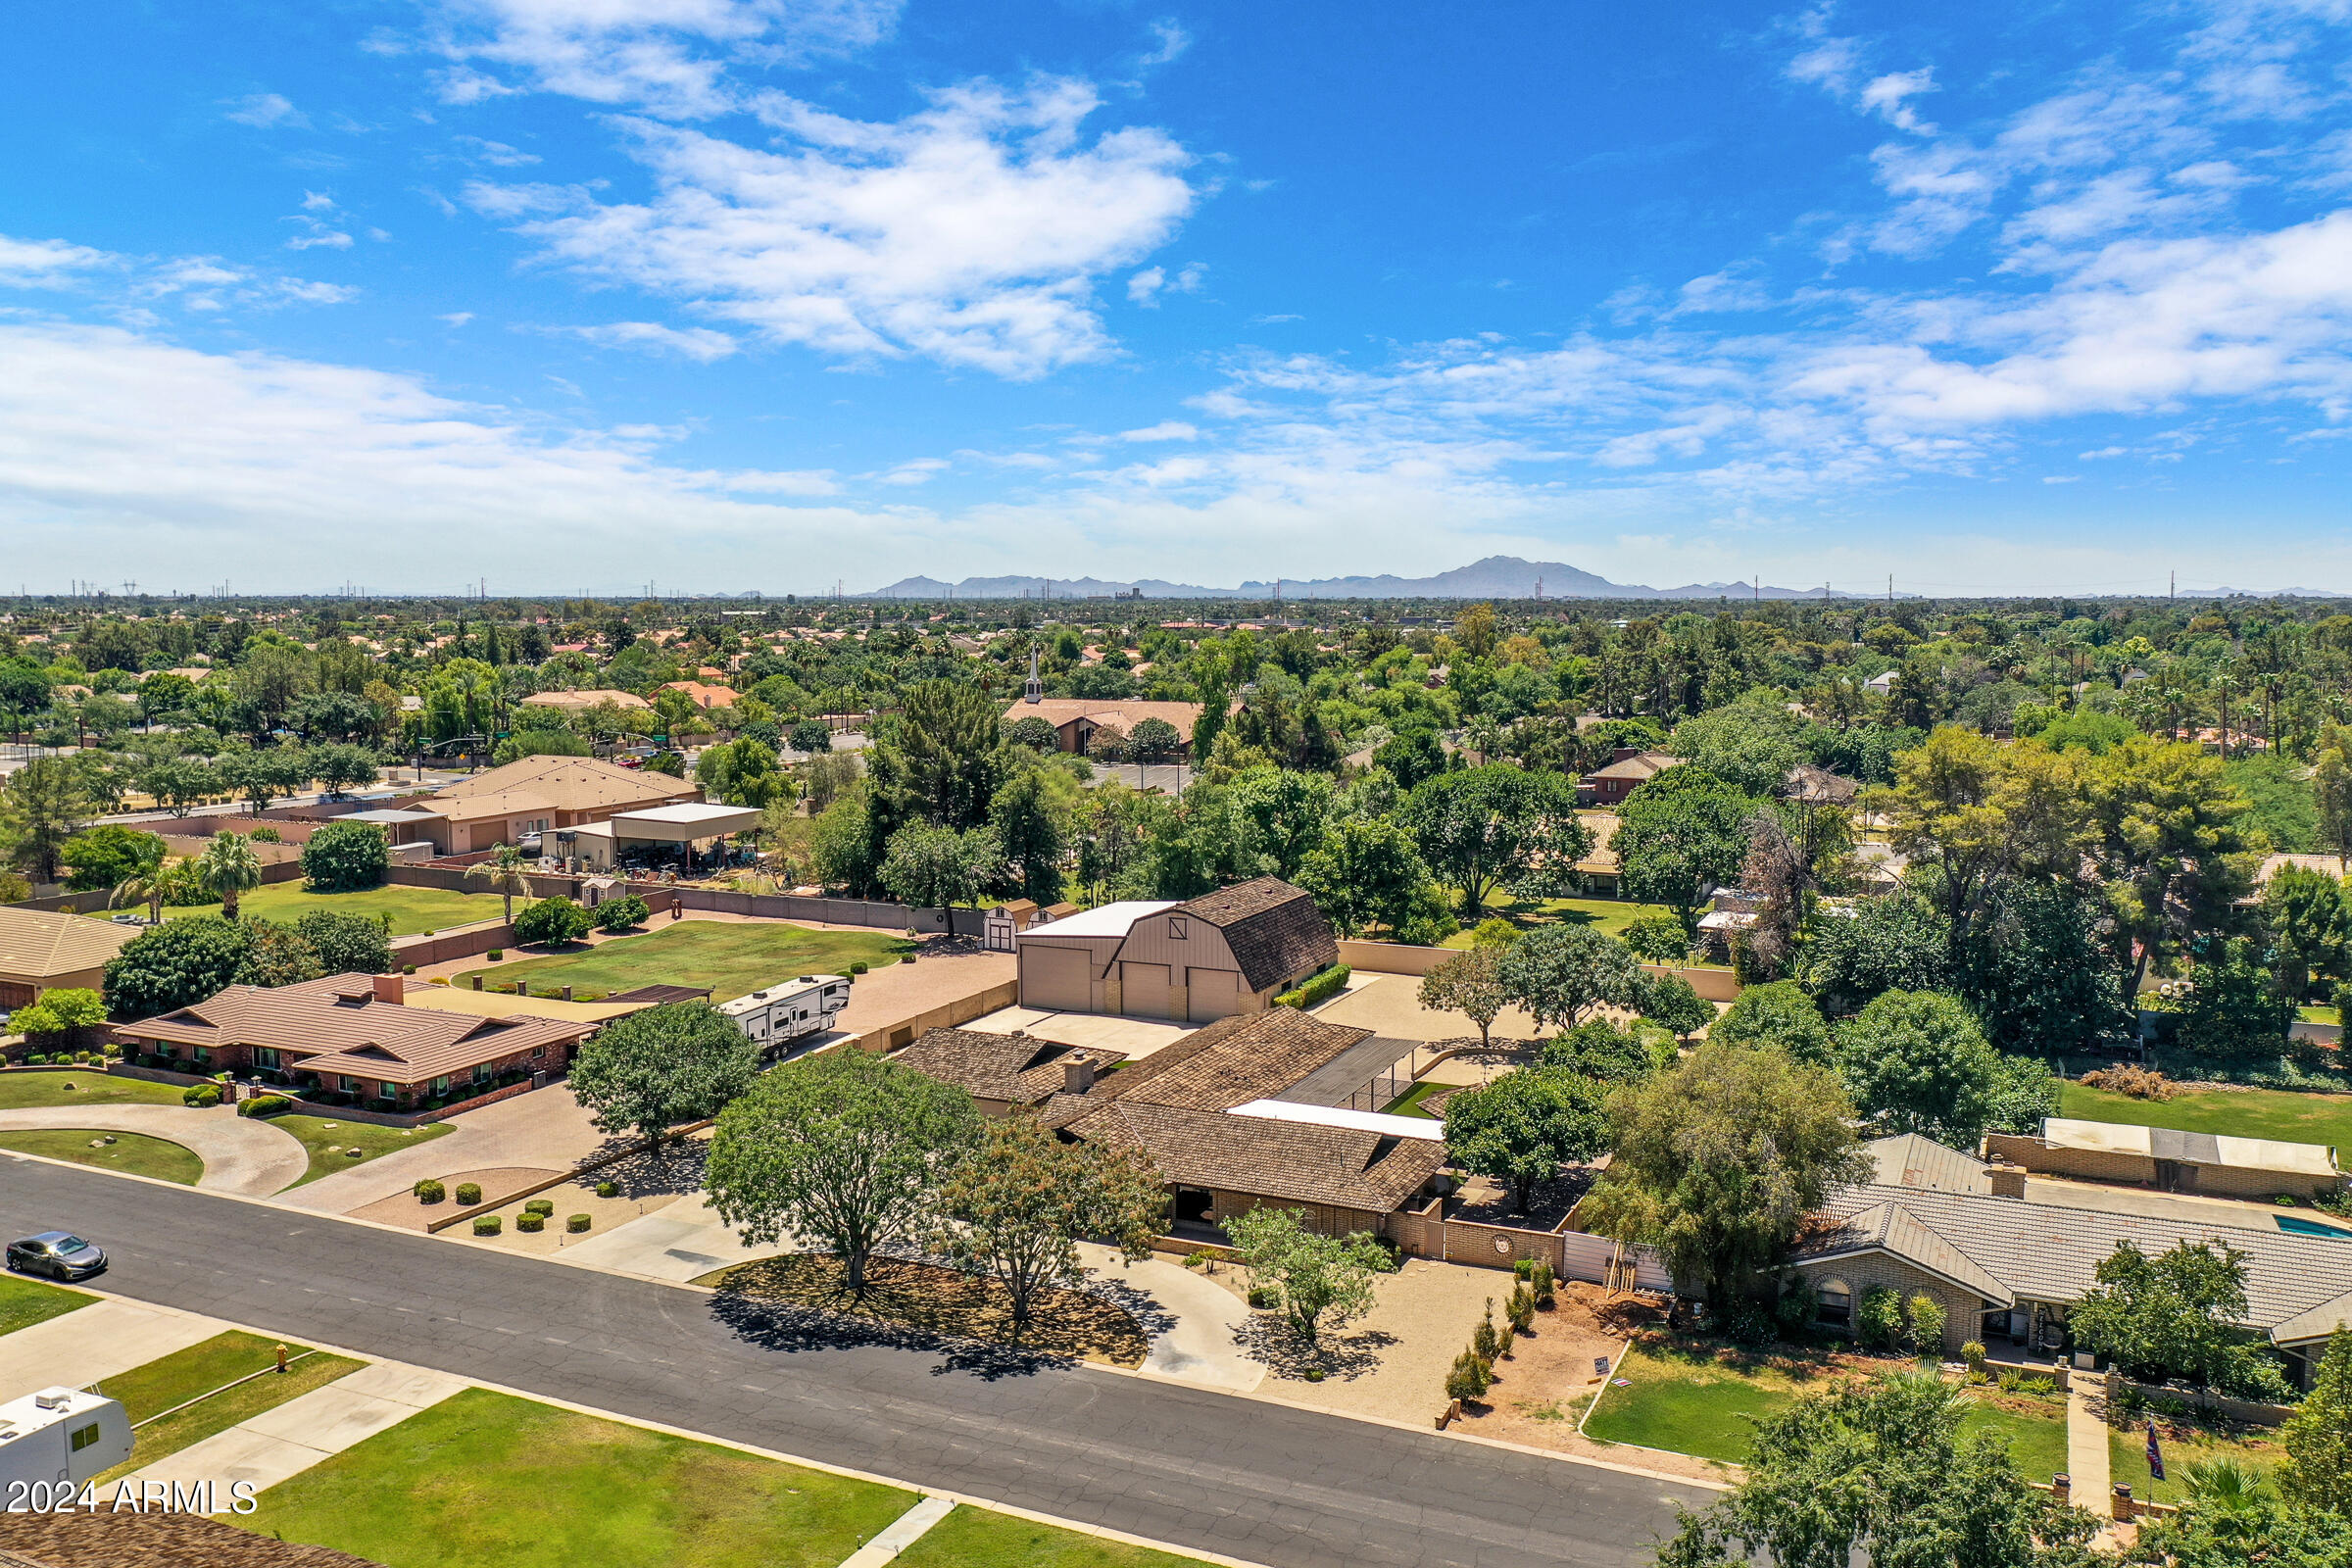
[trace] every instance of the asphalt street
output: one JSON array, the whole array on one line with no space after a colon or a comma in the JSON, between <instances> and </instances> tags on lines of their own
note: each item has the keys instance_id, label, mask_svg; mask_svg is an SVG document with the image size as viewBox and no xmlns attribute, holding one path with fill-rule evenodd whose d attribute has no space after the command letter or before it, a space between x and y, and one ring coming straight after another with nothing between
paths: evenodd
<instances>
[{"instance_id":1,"label":"asphalt street","mask_svg":"<svg viewBox=\"0 0 2352 1568\"><path fill-rule=\"evenodd\" d=\"M93 1283L123 1295L740 1442L1285 1568L1335 1565L1645 1565L1680 1503L1702 1504L1711 1494L1692 1488L1153 1381L857 1332L831 1317L777 1317L695 1292L41 1162L0 1155L0 1233L71 1228L105 1247L113 1266Z\"/></svg>"}]
</instances>

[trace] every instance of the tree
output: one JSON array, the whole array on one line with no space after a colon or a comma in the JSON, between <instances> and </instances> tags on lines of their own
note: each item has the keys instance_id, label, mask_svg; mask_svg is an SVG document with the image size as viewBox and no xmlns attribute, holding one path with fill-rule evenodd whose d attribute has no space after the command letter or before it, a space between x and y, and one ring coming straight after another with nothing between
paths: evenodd
<instances>
[{"instance_id":1,"label":"tree","mask_svg":"<svg viewBox=\"0 0 2352 1568\"><path fill-rule=\"evenodd\" d=\"M1953 1148L1973 1149L1991 1118L1993 1102L2004 1079L2003 1065L1965 1007L1954 998L1940 993L1890 991L1881 995L1837 1033L1840 1074L1860 1112L1888 1134L1919 1133Z\"/></svg>"},{"instance_id":2,"label":"tree","mask_svg":"<svg viewBox=\"0 0 2352 1568\"><path fill-rule=\"evenodd\" d=\"M1580 1212L1593 1230L1621 1241L1656 1248L1680 1290L1724 1304L1767 1295L1802 1225L1836 1188L1864 1180L1871 1169L1852 1127L1853 1107L1832 1074L1774 1051L1755 1051L1709 1041L1669 1070L1620 1092L1610 1103L1615 1158Z\"/></svg>"},{"instance_id":3,"label":"tree","mask_svg":"<svg viewBox=\"0 0 2352 1568\"><path fill-rule=\"evenodd\" d=\"M83 830L66 843L58 858L71 872L67 885L79 892L112 889L134 877L150 875L159 870L166 856L166 845L158 835L112 824L101 824Z\"/></svg>"},{"instance_id":4,"label":"tree","mask_svg":"<svg viewBox=\"0 0 2352 1568\"><path fill-rule=\"evenodd\" d=\"M1250 828L1250 844L1264 858L1273 875L1294 882L1305 858L1324 841L1333 793L1331 781L1323 775L1268 766L1250 769L1233 782L1235 801Z\"/></svg>"},{"instance_id":5,"label":"tree","mask_svg":"<svg viewBox=\"0 0 2352 1568\"><path fill-rule=\"evenodd\" d=\"M221 901L223 918L232 924L238 919L241 894L263 885L264 867L248 837L221 829L190 862L191 869L202 887Z\"/></svg>"},{"instance_id":6,"label":"tree","mask_svg":"<svg viewBox=\"0 0 2352 1568\"><path fill-rule=\"evenodd\" d=\"M514 919L514 902L516 897L529 898L533 889L519 848L501 844L494 852L491 859L470 864L465 869L464 877L467 882L480 881L486 884L486 891L500 895L503 901L503 918L511 925Z\"/></svg>"},{"instance_id":7,"label":"tree","mask_svg":"<svg viewBox=\"0 0 2352 1568\"><path fill-rule=\"evenodd\" d=\"M27 1037L62 1037L53 1044L42 1043L37 1050L81 1050L85 1032L106 1022L106 1005L98 993L87 989L62 987L44 991L34 1002L16 1007L8 1017L7 1029Z\"/></svg>"},{"instance_id":8,"label":"tree","mask_svg":"<svg viewBox=\"0 0 2352 1568\"><path fill-rule=\"evenodd\" d=\"M163 1014L213 997L238 980L248 955L249 941L240 927L221 919L199 916L178 918L150 928L132 939L105 966L103 986L110 1012L116 1019L139 1019Z\"/></svg>"},{"instance_id":9,"label":"tree","mask_svg":"<svg viewBox=\"0 0 2352 1568\"><path fill-rule=\"evenodd\" d=\"M1428 908L1434 898L1443 905L1410 833L1386 816L1348 816L1331 825L1299 864L1296 883L1314 896L1319 908L1345 936L1352 937L1375 925L1382 926L1398 940L1420 940L1430 915L1444 912Z\"/></svg>"},{"instance_id":10,"label":"tree","mask_svg":"<svg viewBox=\"0 0 2352 1568\"><path fill-rule=\"evenodd\" d=\"M716 1116L749 1088L759 1069L759 1049L728 1018L705 1000L665 1004L612 1020L581 1044L568 1072L573 1098L593 1112L593 1125L608 1134L636 1136L660 1152L672 1127Z\"/></svg>"},{"instance_id":11,"label":"tree","mask_svg":"<svg viewBox=\"0 0 2352 1568\"><path fill-rule=\"evenodd\" d=\"M2316 839L2322 848L2337 857L2340 873L2352 869L2352 733L2332 724L2323 728L2321 746L2314 760L2311 785L2316 812Z\"/></svg>"},{"instance_id":12,"label":"tree","mask_svg":"<svg viewBox=\"0 0 2352 1568\"><path fill-rule=\"evenodd\" d=\"M2101 1047L2121 1048L2134 1034L2135 1020L2121 997L2122 974L2101 946L2098 905L2071 887L2011 879L1994 887L1963 946L1955 989L1966 999L1995 1049L2036 1057L2096 1053Z\"/></svg>"},{"instance_id":13,"label":"tree","mask_svg":"<svg viewBox=\"0 0 2352 1568\"><path fill-rule=\"evenodd\" d=\"M952 907L956 905L975 905L1003 867L1003 855L993 835L985 827L958 831L918 822L901 828L890 840L878 880L894 897L911 906L937 906L952 930Z\"/></svg>"},{"instance_id":14,"label":"tree","mask_svg":"<svg viewBox=\"0 0 2352 1568\"><path fill-rule=\"evenodd\" d=\"M2337 1511L2286 1506L2256 1486L2245 1499L2219 1506L2219 1500L2194 1494L2181 1513L2171 1519L2159 1517L2142 1523L2137 1545L2124 1557L2126 1562L2179 1568L2339 1568L2352 1561L2352 1517Z\"/></svg>"},{"instance_id":15,"label":"tree","mask_svg":"<svg viewBox=\"0 0 2352 1568\"><path fill-rule=\"evenodd\" d=\"M2352 945L2352 909L2348 909L2342 881L2290 863L2276 871L2262 889L2260 906L2277 964L2281 992L2288 1001L2299 1004L2308 995L2314 977L2346 975L2348 945Z\"/></svg>"},{"instance_id":16,"label":"tree","mask_svg":"<svg viewBox=\"0 0 2352 1568\"><path fill-rule=\"evenodd\" d=\"M2137 1381L2158 1383L2181 1376L2201 1384L2231 1385L2251 1369L2252 1349L2240 1325L2247 1311L2245 1253L2217 1241L2181 1242L2152 1258L2125 1240L2094 1270L2094 1285L2084 1291L2068 1320L2079 1345L2121 1365Z\"/></svg>"},{"instance_id":17,"label":"tree","mask_svg":"<svg viewBox=\"0 0 2352 1568\"><path fill-rule=\"evenodd\" d=\"M1509 1003L1510 996L1503 977L1503 951L1493 947L1474 947L1436 964L1424 975L1418 993L1419 1005L1433 1010L1458 1012L1479 1026L1481 1049L1491 1046L1491 1028L1494 1019Z\"/></svg>"},{"instance_id":18,"label":"tree","mask_svg":"<svg viewBox=\"0 0 2352 1568\"><path fill-rule=\"evenodd\" d=\"M1749 846L1749 820L1761 803L1702 769L1686 764L1663 771L1636 788L1619 808L1620 824L1609 845L1619 855L1621 886L1628 897L1669 906L1689 936L1695 936L1698 907L1713 888L1736 882Z\"/></svg>"},{"instance_id":19,"label":"tree","mask_svg":"<svg viewBox=\"0 0 2352 1568\"><path fill-rule=\"evenodd\" d=\"M1795 982L1784 981L1746 987L1709 1029L1709 1040L1750 1049L1776 1049L1804 1063L1827 1067L1835 1063L1835 1050L1829 1025L1814 1003Z\"/></svg>"},{"instance_id":20,"label":"tree","mask_svg":"<svg viewBox=\"0 0 2352 1568\"><path fill-rule=\"evenodd\" d=\"M781 799L789 799L793 785L773 746L748 734L726 744L707 748L696 762L695 777L712 797L728 805L761 809Z\"/></svg>"},{"instance_id":21,"label":"tree","mask_svg":"<svg viewBox=\"0 0 2352 1568\"><path fill-rule=\"evenodd\" d=\"M2211 936L2203 940L2186 1003L2182 1005L2178 1037L2180 1048L2193 1056L2227 1062L2275 1057L2283 1051L2295 1013L2294 1004L2280 997L2278 981L2261 960L2260 950L2248 939Z\"/></svg>"},{"instance_id":22,"label":"tree","mask_svg":"<svg viewBox=\"0 0 2352 1568\"><path fill-rule=\"evenodd\" d=\"M1589 1008L1602 1004L1638 1008L1646 997L1646 981L1634 955L1624 944L1591 927L1556 923L1536 928L1505 952L1500 971L1505 991L1539 1025L1573 1028Z\"/></svg>"},{"instance_id":23,"label":"tree","mask_svg":"<svg viewBox=\"0 0 2352 1568\"><path fill-rule=\"evenodd\" d=\"M1592 1018L1545 1042L1541 1058L1544 1067L1606 1086L1642 1082L1660 1066L1656 1054L1641 1031L1624 1028L1603 1017Z\"/></svg>"},{"instance_id":24,"label":"tree","mask_svg":"<svg viewBox=\"0 0 2352 1568\"><path fill-rule=\"evenodd\" d=\"M52 683L41 666L29 659L19 656L0 658L0 713L6 713L12 721L12 729L21 741L27 719L47 709L51 699Z\"/></svg>"},{"instance_id":25,"label":"tree","mask_svg":"<svg viewBox=\"0 0 2352 1568\"><path fill-rule=\"evenodd\" d=\"M966 1268L993 1276L1007 1292L1015 1336L1031 1320L1037 1296L1049 1286L1075 1282L1084 1276L1075 1243L1081 1239L1107 1239L1130 1262L1146 1259L1168 1203L1162 1176L1141 1152L1087 1143L1063 1143L1028 1114L1015 1114L989 1122L976 1147L948 1176L939 1195L942 1250Z\"/></svg>"},{"instance_id":26,"label":"tree","mask_svg":"<svg viewBox=\"0 0 2352 1568\"><path fill-rule=\"evenodd\" d=\"M319 827L301 851L300 863L310 889L316 892L344 892L382 886L391 862L384 827L374 822L329 822Z\"/></svg>"},{"instance_id":27,"label":"tree","mask_svg":"<svg viewBox=\"0 0 2352 1568\"><path fill-rule=\"evenodd\" d=\"M1282 1314L1298 1337L1313 1347L1325 1326L1336 1328L1369 1311L1374 1303L1373 1277L1391 1266L1388 1256L1371 1235L1359 1232L1341 1239L1319 1235L1304 1228L1302 1210L1260 1206L1225 1222L1224 1228L1250 1269L1252 1285L1269 1285L1279 1293Z\"/></svg>"},{"instance_id":28,"label":"tree","mask_svg":"<svg viewBox=\"0 0 2352 1568\"><path fill-rule=\"evenodd\" d=\"M1607 1148L1607 1119L1595 1082L1555 1068L1522 1067L1503 1074L1484 1086L1462 1090L1448 1099L1445 1107L1446 1144L1449 1160L1460 1169L1508 1183L1514 1211L1528 1213L1537 1187L1555 1176L1561 1164L1590 1159Z\"/></svg>"},{"instance_id":29,"label":"tree","mask_svg":"<svg viewBox=\"0 0 2352 1568\"><path fill-rule=\"evenodd\" d=\"M373 753L359 744L339 743L311 747L306 754L311 774L329 795L340 795L355 787L374 783L380 774ZM343 698L350 694L332 694Z\"/></svg>"},{"instance_id":30,"label":"tree","mask_svg":"<svg viewBox=\"0 0 2352 1568\"><path fill-rule=\"evenodd\" d=\"M137 774L138 786L175 817L185 817L193 807L224 792L224 782L215 768L204 762L188 759L174 759L156 763Z\"/></svg>"},{"instance_id":31,"label":"tree","mask_svg":"<svg viewBox=\"0 0 2352 1568\"><path fill-rule=\"evenodd\" d=\"M980 1117L966 1092L868 1053L849 1049L811 1055L762 1074L719 1115L707 1169L712 1209L753 1243L777 1243L787 1232L823 1242L844 1261L851 1290L863 1292L868 1260L875 1249L916 1237L927 1228L940 1185L980 1135Z\"/></svg>"},{"instance_id":32,"label":"tree","mask_svg":"<svg viewBox=\"0 0 2352 1568\"><path fill-rule=\"evenodd\" d=\"M1800 978L1808 991L1832 1013L1851 1013L1886 990L1927 991L1947 989L1951 982L1950 945L1944 920L1928 902L1904 892L1863 902L1853 916L1821 919L1801 964Z\"/></svg>"},{"instance_id":33,"label":"tree","mask_svg":"<svg viewBox=\"0 0 2352 1568\"><path fill-rule=\"evenodd\" d=\"M1529 772L1509 763L1494 763L1430 777L1406 796L1397 816L1414 836L1425 862L1436 876L1460 892L1467 917L1477 919L1494 893L1505 887L1534 892L1562 876L1590 852L1591 834L1575 814L1573 788L1558 774Z\"/></svg>"},{"instance_id":34,"label":"tree","mask_svg":"<svg viewBox=\"0 0 2352 1568\"><path fill-rule=\"evenodd\" d=\"M56 882L65 846L75 833L90 805L79 774L71 758L39 758L23 764L0 785L0 847L43 883Z\"/></svg>"},{"instance_id":35,"label":"tree","mask_svg":"<svg viewBox=\"0 0 2352 1568\"><path fill-rule=\"evenodd\" d=\"M1680 964L1690 957L1691 950L1690 935L1680 920L1669 914L1648 915L1629 923L1621 938L1644 962L1662 965Z\"/></svg>"},{"instance_id":36,"label":"tree","mask_svg":"<svg viewBox=\"0 0 2352 1568\"><path fill-rule=\"evenodd\" d=\"M1425 727L1413 727L1400 730L1373 753L1374 765L1387 770L1401 788L1409 791L1447 770L1448 759L1436 730Z\"/></svg>"},{"instance_id":37,"label":"tree","mask_svg":"<svg viewBox=\"0 0 2352 1568\"><path fill-rule=\"evenodd\" d=\"M914 809L933 824L958 830L977 827L986 820L989 806L1008 767L999 736L1000 709L984 688L966 681L936 679L917 682L903 693L901 715L890 736L875 749L875 778L883 787L906 791Z\"/></svg>"},{"instance_id":38,"label":"tree","mask_svg":"<svg viewBox=\"0 0 2352 1568\"><path fill-rule=\"evenodd\" d=\"M315 908L300 915L294 923L294 931L316 953L322 971L329 974L358 972L371 974L391 973L398 968L388 934L388 916L373 916Z\"/></svg>"},{"instance_id":39,"label":"tree","mask_svg":"<svg viewBox=\"0 0 2352 1568\"><path fill-rule=\"evenodd\" d=\"M1718 1015L1712 1004L1701 998L1688 980L1679 975L1670 974L1650 981L1642 1011L1643 1017L1673 1034L1678 1042L1715 1023Z\"/></svg>"},{"instance_id":40,"label":"tree","mask_svg":"<svg viewBox=\"0 0 2352 1568\"><path fill-rule=\"evenodd\" d=\"M2180 950L2176 930L2208 931L2228 925L2235 901L2249 893L2260 857L2241 827L2249 803L2226 778L2222 762L2191 744L2171 744L2135 736L2088 763L2092 849L2109 915L2119 927L2114 948L2128 972L2123 994L2136 998L2148 967Z\"/></svg>"},{"instance_id":41,"label":"tree","mask_svg":"<svg viewBox=\"0 0 2352 1568\"><path fill-rule=\"evenodd\" d=\"M608 933L616 934L644 924L652 914L649 906L642 897L630 895L622 898L608 898L594 908L592 912L598 928Z\"/></svg>"},{"instance_id":42,"label":"tree","mask_svg":"<svg viewBox=\"0 0 2352 1568\"><path fill-rule=\"evenodd\" d=\"M327 972L317 951L292 928L258 917L241 926L246 935L246 956L236 977L236 983L270 988L294 985L320 978Z\"/></svg>"},{"instance_id":43,"label":"tree","mask_svg":"<svg viewBox=\"0 0 2352 1568\"><path fill-rule=\"evenodd\" d=\"M1801 743L1803 721L1769 694L1760 693L1684 720L1672 730L1666 749L1686 765L1697 767L1754 800L1779 794L1789 771L1808 759Z\"/></svg>"},{"instance_id":44,"label":"tree","mask_svg":"<svg viewBox=\"0 0 2352 1568\"><path fill-rule=\"evenodd\" d=\"M1757 1419L1742 1480L1728 1495L1702 1511L1683 1511L1680 1532L1658 1554L1659 1568L1708 1568L1762 1561L1778 1568L1840 1568L1859 1560L1899 1568L2088 1568L2104 1560L2089 1548L2098 1519L2033 1489L2012 1458L2005 1441L1993 1432L1961 1433L1967 1403L1960 1391L1927 1375L1898 1375L1864 1384L1846 1383Z\"/></svg>"},{"instance_id":45,"label":"tree","mask_svg":"<svg viewBox=\"0 0 2352 1568\"><path fill-rule=\"evenodd\" d=\"M511 922L516 943L561 947L576 943L587 935L594 923L592 912L566 897L558 896L535 901Z\"/></svg>"},{"instance_id":46,"label":"tree","mask_svg":"<svg viewBox=\"0 0 2352 1568\"><path fill-rule=\"evenodd\" d=\"M1062 866L1067 841L1055 803L1041 768L1030 767L1022 769L998 790L991 804L990 824L1004 859L1020 878L1022 896L1043 906L1058 902L1062 895Z\"/></svg>"},{"instance_id":47,"label":"tree","mask_svg":"<svg viewBox=\"0 0 2352 1568\"><path fill-rule=\"evenodd\" d=\"M1135 725L1129 736L1129 753L1136 760L1147 763L1161 762L1181 752L1184 743L1176 727L1160 717L1145 717Z\"/></svg>"},{"instance_id":48,"label":"tree","mask_svg":"<svg viewBox=\"0 0 2352 1568\"><path fill-rule=\"evenodd\" d=\"M804 718L793 723L786 736L786 744L793 750L808 756L832 751L832 730L819 718Z\"/></svg>"},{"instance_id":49,"label":"tree","mask_svg":"<svg viewBox=\"0 0 2352 1568\"><path fill-rule=\"evenodd\" d=\"M1052 722L1035 714L1028 714L1004 726L1004 738L1008 744L1050 755L1059 750L1059 732Z\"/></svg>"},{"instance_id":50,"label":"tree","mask_svg":"<svg viewBox=\"0 0 2352 1568\"><path fill-rule=\"evenodd\" d=\"M2054 752L2031 739L2007 747L1972 730L1944 724L1935 729L1923 745L1896 758L1896 783L1865 800L1889 817L1888 843L1915 866L1917 884L1935 901L1950 957L1956 959L1972 920L1994 884L2006 874L2075 876L2092 834L2085 806L2085 768L2092 765L2078 752Z\"/></svg>"},{"instance_id":51,"label":"tree","mask_svg":"<svg viewBox=\"0 0 2352 1568\"><path fill-rule=\"evenodd\" d=\"M2352 1330L2339 1325L2330 1335L2314 1376L2312 1388L2278 1433L2287 1457L2277 1474L2281 1494L2301 1507L2326 1510L2352 1520Z\"/></svg>"}]
</instances>

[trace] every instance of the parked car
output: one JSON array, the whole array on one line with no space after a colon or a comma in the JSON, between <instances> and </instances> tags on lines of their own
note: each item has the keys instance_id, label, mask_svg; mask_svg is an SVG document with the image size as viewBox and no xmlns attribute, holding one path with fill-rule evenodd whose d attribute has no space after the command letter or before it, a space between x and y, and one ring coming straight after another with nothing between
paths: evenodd
<instances>
[{"instance_id":1,"label":"parked car","mask_svg":"<svg viewBox=\"0 0 2352 1568\"><path fill-rule=\"evenodd\" d=\"M63 1231L49 1231L10 1242L5 1252L8 1269L29 1273L44 1273L64 1282L84 1278L105 1268L108 1262L102 1250L78 1237Z\"/></svg>"}]
</instances>

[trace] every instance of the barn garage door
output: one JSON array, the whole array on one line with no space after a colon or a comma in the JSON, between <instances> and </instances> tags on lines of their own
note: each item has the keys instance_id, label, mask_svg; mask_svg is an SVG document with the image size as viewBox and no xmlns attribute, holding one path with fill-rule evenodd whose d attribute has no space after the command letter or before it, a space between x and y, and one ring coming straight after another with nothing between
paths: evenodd
<instances>
[{"instance_id":1,"label":"barn garage door","mask_svg":"<svg viewBox=\"0 0 2352 1568\"><path fill-rule=\"evenodd\" d=\"M1173 984L1169 965L1122 962L1122 1013L1132 1016L1180 1018L1184 1015L1180 997Z\"/></svg>"},{"instance_id":2,"label":"barn garage door","mask_svg":"<svg viewBox=\"0 0 2352 1568\"><path fill-rule=\"evenodd\" d=\"M1195 968L1187 970L1189 1014L1191 1021L1204 1024L1240 1012L1239 975L1235 971Z\"/></svg>"},{"instance_id":3,"label":"barn garage door","mask_svg":"<svg viewBox=\"0 0 2352 1568\"><path fill-rule=\"evenodd\" d=\"M1083 949L1054 947L1023 942L1018 946L1021 1004L1025 1006L1039 1009L1084 1011L1090 1009L1090 955Z\"/></svg>"}]
</instances>

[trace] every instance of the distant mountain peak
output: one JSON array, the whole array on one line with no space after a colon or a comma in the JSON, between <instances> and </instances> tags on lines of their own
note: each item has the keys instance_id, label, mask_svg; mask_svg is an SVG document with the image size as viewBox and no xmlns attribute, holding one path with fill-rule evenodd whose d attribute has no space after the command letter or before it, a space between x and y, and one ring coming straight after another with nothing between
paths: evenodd
<instances>
[{"instance_id":1,"label":"distant mountain peak","mask_svg":"<svg viewBox=\"0 0 2352 1568\"><path fill-rule=\"evenodd\" d=\"M1662 589L1637 584L1620 584L1563 563L1529 561L1499 554L1433 576L1408 578L1390 574L1278 581L1250 580L1226 589L1150 579L1128 582L1026 576L969 577L953 584L925 576L910 577L857 597L896 599L1141 598L1145 599L1285 598L1311 599L1416 598L1461 599L1605 598L1683 600L1750 597L1780 600L1828 597L1823 588L1796 589L1733 582L1696 583Z\"/></svg>"}]
</instances>

